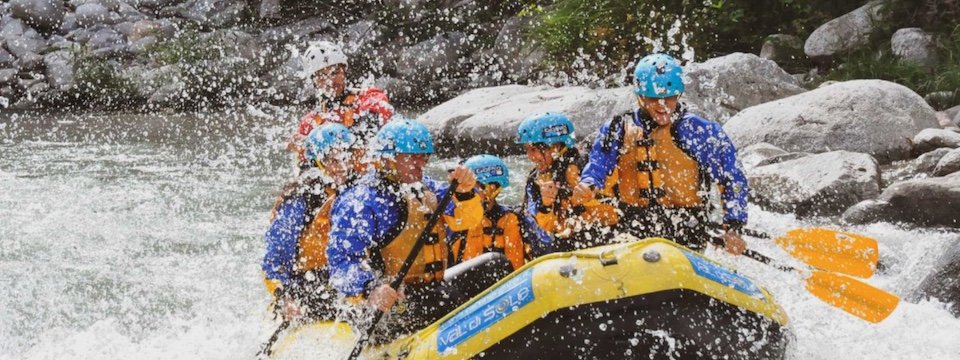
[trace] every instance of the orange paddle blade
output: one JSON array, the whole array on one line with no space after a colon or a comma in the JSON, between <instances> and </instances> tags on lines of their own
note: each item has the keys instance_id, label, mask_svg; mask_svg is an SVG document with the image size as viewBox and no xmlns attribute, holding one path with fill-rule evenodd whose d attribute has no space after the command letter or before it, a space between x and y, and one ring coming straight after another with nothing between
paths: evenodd
<instances>
[{"instance_id":1,"label":"orange paddle blade","mask_svg":"<svg viewBox=\"0 0 960 360\"><path fill-rule=\"evenodd\" d=\"M816 268L865 278L869 278L874 274L879 258L879 252L876 240L866 236L823 228L790 229L784 236L776 238L775 242L790 253L794 257Z\"/></svg>"},{"instance_id":2,"label":"orange paddle blade","mask_svg":"<svg viewBox=\"0 0 960 360\"><path fill-rule=\"evenodd\" d=\"M806 288L814 295L825 302L846 312L872 323L877 323L888 317L898 305L900 299L895 295L862 282L842 275L819 271L814 271L806 281Z\"/></svg>"}]
</instances>

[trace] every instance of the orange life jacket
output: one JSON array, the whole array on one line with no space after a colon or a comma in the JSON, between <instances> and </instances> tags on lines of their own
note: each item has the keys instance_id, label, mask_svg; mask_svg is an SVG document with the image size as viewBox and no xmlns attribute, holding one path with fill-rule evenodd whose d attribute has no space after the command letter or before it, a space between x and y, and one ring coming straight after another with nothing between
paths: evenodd
<instances>
[{"instance_id":1,"label":"orange life jacket","mask_svg":"<svg viewBox=\"0 0 960 360\"><path fill-rule=\"evenodd\" d=\"M645 207L651 205L651 201L655 201L658 205L666 207L696 207L704 204L704 175L697 161L678 146L673 135L673 126L659 126L646 135L641 127L636 125L631 121L625 121L623 145L617 166L619 178L617 186L620 202L630 206Z\"/></svg>"},{"instance_id":2,"label":"orange life jacket","mask_svg":"<svg viewBox=\"0 0 960 360\"><path fill-rule=\"evenodd\" d=\"M514 269L520 268L526 261L525 254L526 250L520 231L520 223L518 215L495 204L493 209L484 215L481 225L466 231L455 232L450 246L449 262L451 266L476 257L488 252L498 252L504 254L511 263Z\"/></svg>"},{"instance_id":3,"label":"orange life jacket","mask_svg":"<svg viewBox=\"0 0 960 360\"><path fill-rule=\"evenodd\" d=\"M382 262L384 274L389 277L397 275L402 265L414 246L421 231L426 227L428 218L438 205L437 195L426 190L420 198L412 194L405 196L407 215L405 221L397 223L399 228L396 236L385 245L380 248L380 255ZM447 265L446 260L447 248L445 238L446 232L442 222L437 222L404 279L404 283L410 284L426 282L441 281Z\"/></svg>"}]
</instances>

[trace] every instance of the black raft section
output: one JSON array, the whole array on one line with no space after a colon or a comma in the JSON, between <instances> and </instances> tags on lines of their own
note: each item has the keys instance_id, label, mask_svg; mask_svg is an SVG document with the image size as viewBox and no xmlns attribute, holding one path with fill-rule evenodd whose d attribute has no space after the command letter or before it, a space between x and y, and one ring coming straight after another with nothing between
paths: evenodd
<instances>
[{"instance_id":1,"label":"black raft section","mask_svg":"<svg viewBox=\"0 0 960 360\"><path fill-rule=\"evenodd\" d=\"M562 309L548 314L482 353L480 357L490 359L618 359L625 358L648 359L783 359L788 338L777 322L763 316L693 291L685 290L670 290L661 292Z\"/></svg>"}]
</instances>

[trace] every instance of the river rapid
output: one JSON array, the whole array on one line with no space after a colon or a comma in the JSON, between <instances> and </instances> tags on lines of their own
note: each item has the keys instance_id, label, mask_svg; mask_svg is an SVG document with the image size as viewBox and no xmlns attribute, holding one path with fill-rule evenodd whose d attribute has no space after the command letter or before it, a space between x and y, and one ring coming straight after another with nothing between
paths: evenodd
<instances>
[{"instance_id":1,"label":"river rapid","mask_svg":"<svg viewBox=\"0 0 960 360\"><path fill-rule=\"evenodd\" d=\"M264 249L262 239L278 189L292 174L292 161L283 148L298 116L296 110L250 108L207 114L50 114L0 113L0 359L250 359L277 324L267 314L270 298L263 288L260 262ZM830 307L806 292L798 275L776 271L745 258L734 258L710 249L708 255L743 272L771 291L790 316L790 327L796 337L789 352L792 359L884 358L901 359L960 359L960 320L950 314L938 300L904 301L886 321L872 325ZM886 271L867 282L908 298L933 267L944 246L960 240L955 233L900 228L890 223L844 228L878 238ZM770 213L751 206L751 223L754 228L775 233L799 226L824 225L841 228L830 219L797 220L794 216ZM529 166L523 157L509 157L513 185L502 196L505 204L519 204L521 185ZM751 247L791 264L798 265L775 246L761 240L750 239ZM455 159L437 159L429 172L440 177Z\"/></svg>"}]
</instances>

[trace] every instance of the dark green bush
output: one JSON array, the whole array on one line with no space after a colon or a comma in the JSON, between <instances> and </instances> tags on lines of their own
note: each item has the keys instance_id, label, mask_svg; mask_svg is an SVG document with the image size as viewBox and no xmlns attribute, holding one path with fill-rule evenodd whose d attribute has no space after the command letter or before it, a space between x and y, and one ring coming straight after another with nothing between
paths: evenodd
<instances>
[{"instance_id":1,"label":"dark green bush","mask_svg":"<svg viewBox=\"0 0 960 360\"><path fill-rule=\"evenodd\" d=\"M837 1L816 0L804 1L790 0L768 1L744 0L653 0L636 1L623 0L558 0L548 4L534 5L529 13L538 18L527 35L543 43L553 65L563 69L585 56L600 73L615 72L638 57L655 50L665 51L678 55L693 52L697 61L733 52L757 52L767 34L782 33L804 36L816 27L834 17L862 5L862 1L843 0ZM661 44L657 50L653 44Z\"/></svg>"}]
</instances>

